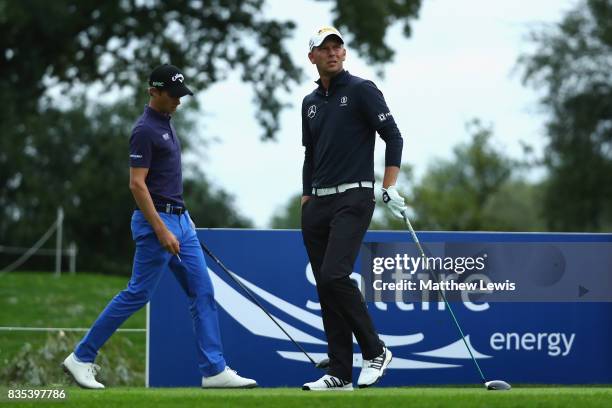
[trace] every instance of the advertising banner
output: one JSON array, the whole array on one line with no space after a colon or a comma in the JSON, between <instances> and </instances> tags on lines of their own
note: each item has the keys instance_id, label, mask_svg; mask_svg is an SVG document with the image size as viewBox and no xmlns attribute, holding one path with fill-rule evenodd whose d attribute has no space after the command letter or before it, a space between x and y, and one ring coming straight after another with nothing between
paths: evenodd
<instances>
[{"instance_id":1,"label":"advertising banner","mask_svg":"<svg viewBox=\"0 0 612 408\"><path fill-rule=\"evenodd\" d=\"M512 383L567 384L612 383L612 303L606 302L610 297L612 234L417 233L429 257L453 258L455 275L459 258L475 257L468 263L476 268L478 257L482 257L483 267L476 272L488 273L490 282L528 282L524 298L513 298L511 292L505 291L498 298L475 292L463 298L461 292L445 291L475 357L488 380L500 378ZM398 272L398 253L401 272L411 275L403 254L419 258L408 232L368 232L352 277L366 295L369 309L381 338L393 352L394 358L379 386L404 386L428 384L460 384L479 383L480 377L445 305L432 286L429 298L403 292L378 293L370 290L374 278ZM312 273L299 230L262 230L200 229L199 237L304 348L316 362L326 357L326 342ZM256 379L261 386L299 386L322 375L282 332L208 256L209 272L214 284L226 360L239 374ZM196 365L195 342L187 299L170 271L163 278L150 304L148 318L147 385L154 387L199 386L201 379ZM383 274L373 274L376 257L391 258ZM359 375L361 356L355 342L354 377ZM449 280L450 270L438 270Z\"/></svg>"}]
</instances>

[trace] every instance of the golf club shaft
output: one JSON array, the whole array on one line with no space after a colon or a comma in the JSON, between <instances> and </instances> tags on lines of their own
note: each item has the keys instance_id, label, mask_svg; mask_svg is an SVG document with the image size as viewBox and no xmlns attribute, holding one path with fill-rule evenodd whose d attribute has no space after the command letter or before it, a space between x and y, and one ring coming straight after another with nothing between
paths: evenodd
<instances>
[{"instance_id":1,"label":"golf club shaft","mask_svg":"<svg viewBox=\"0 0 612 408\"><path fill-rule=\"evenodd\" d=\"M244 286L234 275L210 250L206 245L200 242L202 248L210 258L214 260L227 274L235 283L239 285L242 289L249 297L283 332L308 359L312 364L316 366L317 364L312 358L304 349L301 345L294 340L291 336L254 296L247 287Z\"/></svg>"},{"instance_id":2,"label":"golf club shaft","mask_svg":"<svg viewBox=\"0 0 612 408\"><path fill-rule=\"evenodd\" d=\"M485 377L466 340L465 341L465 336L457 319L445 295L443 290L439 289L439 293L443 299L446 306L449 311L456 326L467 349L478 371L484 384L486 381ZM409 220L404 211L402 214L411 234L412 238L416 245L420 253L424 260L427 260L427 257ZM436 283L439 283L439 280L434 270L430 271Z\"/></svg>"}]
</instances>

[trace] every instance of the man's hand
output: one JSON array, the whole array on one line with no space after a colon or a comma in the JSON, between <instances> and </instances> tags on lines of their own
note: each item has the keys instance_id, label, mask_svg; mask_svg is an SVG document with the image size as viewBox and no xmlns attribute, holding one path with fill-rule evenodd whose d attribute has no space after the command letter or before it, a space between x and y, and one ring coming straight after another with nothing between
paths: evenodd
<instances>
[{"instance_id":1,"label":"man's hand","mask_svg":"<svg viewBox=\"0 0 612 408\"><path fill-rule=\"evenodd\" d=\"M147 186L145 180L149 170L148 168L136 168L130 167L130 189L139 208L143 213L146 219L153 229L160 243L166 250L174 255L178 254L180 250L179 242L176 238L163 222L155 208Z\"/></svg>"},{"instance_id":2,"label":"man's hand","mask_svg":"<svg viewBox=\"0 0 612 408\"><path fill-rule=\"evenodd\" d=\"M402 219L404 218L402 212L407 211L407 206L406 206L404 198L400 196L397 190L395 185L392 185L386 188L382 188L382 197L383 201L392 214L398 218Z\"/></svg>"},{"instance_id":3,"label":"man's hand","mask_svg":"<svg viewBox=\"0 0 612 408\"><path fill-rule=\"evenodd\" d=\"M310 199L311 199L312 196L302 196L301 199L301 206L302 206Z\"/></svg>"},{"instance_id":4,"label":"man's hand","mask_svg":"<svg viewBox=\"0 0 612 408\"><path fill-rule=\"evenodd\" d=\"M160 243L166 250L176 256L180 251L180 247L179 242L173 233L167 228L162 228L159 232L155 232Z\"/></svg>"}]
</instances>

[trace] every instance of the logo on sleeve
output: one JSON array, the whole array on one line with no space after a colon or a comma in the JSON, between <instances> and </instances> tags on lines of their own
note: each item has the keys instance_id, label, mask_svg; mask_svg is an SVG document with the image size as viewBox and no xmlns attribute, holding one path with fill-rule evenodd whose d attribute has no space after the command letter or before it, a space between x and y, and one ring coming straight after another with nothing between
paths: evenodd
<instances>
[{"instance_id":1,"label":"logo on sleeve","mask_svg":"<svg viewBox=\"0 0 612 408\"><path fill-rule=\"evenodd\" d=\"M378 114L378 118L380 122L384 122L388 118L392 116L390 112L386 112L388 113L382 113Z\"/></svg>"},{"instance_id":2,"label":"logo on sleeve","mask_svg":"<svg viewBox=\"0 0 612 408\"><path fill-rule=\"evenodd\" d=\"M311 105L308 109L307 114L308 118L312 119L313 118L315 117L317 109L316 110L316 105Z\"/></svg>"},{"instance_id":3,"label":"logo on sleeve","mask_svg":"<svg viewBox=\"0 0 612 408\"><path fill-rule=\"evenodd\" d=\"M168 133L164 133L162 136L162 138L166 141L170 139L170 137Z\"/></svg>"},{"instance_id":4,"label":"logo on sleeve","mask_svg":"<svg viewBox=\"0 0 612 408\"><path fill-rule=\"evenodd\" d=\"M348 102L348 97L346 96L342 96L340 99L340 105L339 105L340 107L347 106Z\"/></svg>"},{"instance_id":5,"label":"logo on sleeve","mask_svg":"<svg viewBox=\"0 0 612 408\"><path fill-rule=\"evenodd\" d=\"M144 156L137 154L130 154L130 158L135 159L140 159Z\"/></svg>"}]
</instances>

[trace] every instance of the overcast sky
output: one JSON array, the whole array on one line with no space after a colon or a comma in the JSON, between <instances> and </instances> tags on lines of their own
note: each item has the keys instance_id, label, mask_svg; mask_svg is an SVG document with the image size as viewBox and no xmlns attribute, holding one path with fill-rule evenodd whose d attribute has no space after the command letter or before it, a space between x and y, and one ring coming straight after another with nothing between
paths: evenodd
<instances>
[{"instance_id":1,"label":"overcast sky","mask_svg":"<svg viewBox=\"0 0 612 408\"><path fill-rule=\"evenodd\" d=\"M379 78L349 46L345 66L352 74L373 80L382 91L404 137L403 162L414 166L417 176L422 175L429 163L441 157L449 157L453 146L470 140L464 126L473 117L494 125L495 140L512 156L521 157L520 140L529 143L539 152L544 144L543 127L545 116L538 111L536 92L521 85L520 75L516 69L517 56L533 47L525 38L530 30L543 24L557 22L577 1L570 0L425 0L418 19L412 24L413 36L407 39L402 36L400 26L393 26L388 33L388 42L396 52L395 60L385 67L385 79ZM288 95L283 96L294 105L283 112L277 142L262 143L258 138L262 133L254 118L254 107L249 87L233 77L198 95L204 108L199 130L206 139L214 140L198 160L215 185L222 187L235 196L235 204L241 213L254 221L256 227L267 227L272 216L285 205L290 196L301 191L301 170L303 159L299 110L303 96L312 91L318 74L307 58L308 39L319 26L331 24L331 2L269 0L266 10L268 15L284 19L298 19L294 37L287 42L295 61L305 69L305 80ZM384 143L378 140L376 150L376 171L383 173ZM411 186L399 186L401 191Z\"/></svg>"}]
</instances>

